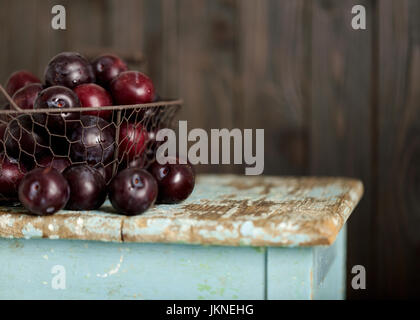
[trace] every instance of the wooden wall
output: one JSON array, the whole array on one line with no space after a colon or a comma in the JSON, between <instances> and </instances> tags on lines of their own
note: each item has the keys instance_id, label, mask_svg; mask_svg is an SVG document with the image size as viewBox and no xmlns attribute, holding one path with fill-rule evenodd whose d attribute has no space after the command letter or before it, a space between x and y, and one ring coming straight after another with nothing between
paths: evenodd
<instances>
[{"instance_id":1,"label":"wooden wall","mask_svg":"<svg viewBox=\"0 0 420 320\"><path fill-rule=\"evenodd\" d=\"M417 0L198 0L126 0L60 1L67 9L67 31L54 31L50 28L51 8L57 1L45 0L0 0L0 81L4 82L11 71L26 68L42 75L46 62L55 54L64 50L88 52L112 49L126 54L132 65L148 73L154 80L162 95L183 98L186 102L179 118L188 120L189 128L265 128L265 175L337 175L357 177L363 180L366 190L365 197L349 222L348 269L359 263L367 268L367 290L359 291L348 288L348 298L396 298L415 297L420 283L420 87L420 4ZM351 9L354 4L364 4L367 9L368 28L364 31L355 31L350 27ZM243 168L236 166L207 166L199 168L200 172L243 172ZM147 61L141 65L135 61L140 52Z\"/></svg>"}]
</instances>

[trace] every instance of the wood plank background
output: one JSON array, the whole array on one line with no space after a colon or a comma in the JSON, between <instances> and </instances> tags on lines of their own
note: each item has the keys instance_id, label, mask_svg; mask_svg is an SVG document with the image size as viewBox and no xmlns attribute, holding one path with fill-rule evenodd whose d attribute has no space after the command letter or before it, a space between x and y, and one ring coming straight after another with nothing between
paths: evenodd
<instances>
[{"instance_id":1,"label":"wood plank background","mask_svg":"<svg viewBox=\"0 0 420 320\"><path fill-rule=\"evenodd\" d=\"M353 299L415 297L420 285L420 112L420 2L415 0L182 0L71 0L60 1L67 9L67 31L55 31L50 28L52 0L0 0L0 81L4 82L13 70L29 69L41 76L48 60L59 51L72 50L84 53L111 50L124 53L132 67L148 72L163 96L183 97L185 104L179 118L188 120L189 128L265 128L265 175L339 175L361 178L366 186L365 197L349 221L348 276L353 265L365 265L367 272L367 290L355 290L348 286L348 297ZM352 5L363 4L367 9L367 31L354 31L350 26ZM224 172L243 173L243 166L200 166L198 172ZM147 60L140 65L135 57L142 53Z\"/></svg>"}]
</instances>

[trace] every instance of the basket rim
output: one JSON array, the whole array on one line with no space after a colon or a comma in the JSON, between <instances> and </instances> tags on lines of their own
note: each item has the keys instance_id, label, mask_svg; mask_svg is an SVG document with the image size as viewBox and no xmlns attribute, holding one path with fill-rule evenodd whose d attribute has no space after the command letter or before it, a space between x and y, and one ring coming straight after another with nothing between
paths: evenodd
<instances>
[{"instance_id":1,"label":"basket rim","mask_svg":"<svg viewBox=\"0 0 420 320\"><path fill-rule=\"evenodd\" d=\"M83 107L71 108L51 109L47 108L37 109L22 109L18 110L12 109L1 109L0 114L7 114L20 115L32 113L36 114L41 113L58 113L69 112L67 113L76 112L89 112L94 111L117 110L138 109L154 107L182 105L184 101L181 99L169 99L169 100L140 104L121 105L94 107Z\"/></svg>"}]
</instances>

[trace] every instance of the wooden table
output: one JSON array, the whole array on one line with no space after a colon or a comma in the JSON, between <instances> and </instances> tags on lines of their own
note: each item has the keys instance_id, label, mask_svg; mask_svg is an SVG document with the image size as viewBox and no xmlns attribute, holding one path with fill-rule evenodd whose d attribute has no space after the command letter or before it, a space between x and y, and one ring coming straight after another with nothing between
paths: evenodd
<instances>
[{"instance_id":1,"label":"wooden table","mask_svg":"<svg viewBox=\"0 0 420 320\"><path fill-rule=\"evenodd\" d=\"M116 215L108 201L99 211L80 212L63 210L50 217L38 217L27 215L22 207L0 207L0 298L7 299L187 299L301 299L344 298L346 244L345 223L363 194L362 182L344 178L304 178L250 177L227 175L203 175L198 178L196 187L189 199L179 205L159 205L139 216L131 217Z\"/></svg>"}]
</instances>

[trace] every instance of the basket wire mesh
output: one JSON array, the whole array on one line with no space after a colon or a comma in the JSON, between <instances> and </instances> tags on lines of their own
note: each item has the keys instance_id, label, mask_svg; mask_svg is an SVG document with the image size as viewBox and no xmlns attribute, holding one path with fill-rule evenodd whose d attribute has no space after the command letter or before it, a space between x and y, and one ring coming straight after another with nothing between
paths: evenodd
<instances>
[{"instance_id":1,"label":"basket wire mesh","mask_svg":"<svg viewBox=\"0 0 420 320\"><path fill-rule=\"evenodd\" d=\"M65 166L80 164L88 165L98 169L109 183L118 171L130 166L147 168L155 159L156 150L159 146L156 136L158 130L165 128L172 128L175 116L182 104L182 100L172 100L143 104L84 108L40 109L20 109L0 84L0 90L9 103L9 108L0 110L0 180L7 182L0 186L0 203L17 201L18 176L34 168L60 165ZM66 117L70 112L73 117ZM64 120L70 118L77 120Z\"/></svg>"}]
</instances>

